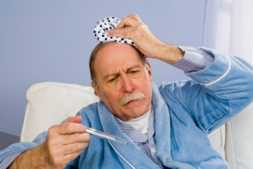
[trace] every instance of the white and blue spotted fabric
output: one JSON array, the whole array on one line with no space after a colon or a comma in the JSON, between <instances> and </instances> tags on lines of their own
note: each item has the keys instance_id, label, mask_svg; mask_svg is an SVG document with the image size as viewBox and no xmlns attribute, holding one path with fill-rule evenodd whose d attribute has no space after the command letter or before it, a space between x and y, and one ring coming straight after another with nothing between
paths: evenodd
<instances>
[{"instance_id":1,"label":"white and blue spotted fabric","mask_svg":"<svg viewBox=\"0 0 253 169\"><path fill-rule=\"evenodd\" d=\"M130 39L122 37L120 37L108 36L106 32L113 29L117 27L121 20L119 18L115 17L107 17L97 22L97 24L93 31L93 33L96 39L101 42L111 42L126 43L132 45L134 45L134 42Z\"/></svg>"}]
</instances>

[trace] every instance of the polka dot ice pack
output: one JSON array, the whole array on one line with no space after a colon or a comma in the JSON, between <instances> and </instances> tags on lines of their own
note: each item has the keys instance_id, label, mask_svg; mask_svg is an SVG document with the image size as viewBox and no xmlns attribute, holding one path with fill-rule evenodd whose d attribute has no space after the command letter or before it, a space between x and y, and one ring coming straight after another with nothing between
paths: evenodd
<instances>
[{"instance_id":1,"label":"polka dot ice pack","mask_svg":"<svg viewBox=\"0 0 253 169\"><path fill-rule=\"evenodd\" d=\"M97 24L93 31L93 33L96 39L101 42L111 42L126 43L132 45L134 45L134 42L131 40L127 38L119 37L115 37L107 36L107 34L106 32L115 28L120 23L120 19L115 17L107 17L97 22Z\"/></svg>"}]
</instances>

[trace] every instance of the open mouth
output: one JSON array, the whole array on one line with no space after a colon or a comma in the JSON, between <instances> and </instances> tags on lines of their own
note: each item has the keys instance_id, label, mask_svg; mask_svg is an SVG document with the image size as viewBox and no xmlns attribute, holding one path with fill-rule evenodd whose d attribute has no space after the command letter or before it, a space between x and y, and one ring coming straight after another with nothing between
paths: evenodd
<instances>
[{"instance_id":1,"label":"open mouth","mask_svg":"<svg viewBox=\"0 0 253 169\"><path fill-rule=\"evenodd\" d=\"M136 100L131 100L124 105L125 106L137 106L141 104L143 99L134 99Z\"/></svg>"},{"instance_id":2,"label":"open mouth","mask_svg":"<svg viewBox=\"0 0 253 169\"><path fill-rule=\"evenodd\" d=\"M126 95L123 97L122 97L120 101L123 106L136 105L140 103L144 100L145 100L145 95L141 92L136 92L134 93L133 93Z\"/></svg>"}]
</instances>

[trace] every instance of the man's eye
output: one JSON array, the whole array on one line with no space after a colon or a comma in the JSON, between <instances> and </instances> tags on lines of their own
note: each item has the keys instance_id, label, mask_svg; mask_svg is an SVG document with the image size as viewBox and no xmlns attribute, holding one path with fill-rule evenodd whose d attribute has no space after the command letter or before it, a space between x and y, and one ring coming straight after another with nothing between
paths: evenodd
<instances>
[{"instance_id":1,"label":"man's eye","mask_svg":"<svg viewBox=\"0 0 253 169\"><path fill-rule=\"evenodd\" d=\"M106 81L108 82L112 82L116 80L116 77L112 78L111 78Z\"/></svg>"},{"instance_id":2,"label":"man's eye","mask_svg":"<svg viewBox=\"0 0 253 169\"><path fill-rule=\"evenodd\" d=\"M138 70L131 70L130 73L134 73L132 74L137 73L140 71Z\"/></svg>"}]
</instances>

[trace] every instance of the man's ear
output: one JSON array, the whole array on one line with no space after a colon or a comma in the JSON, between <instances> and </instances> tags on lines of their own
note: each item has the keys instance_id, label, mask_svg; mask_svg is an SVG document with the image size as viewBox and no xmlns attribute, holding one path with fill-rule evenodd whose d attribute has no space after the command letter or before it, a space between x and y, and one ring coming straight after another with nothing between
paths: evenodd
<instances>
[{"instance_id":1,"label":"man's ear","mask_svg":"<svg viewBox=\"0 0 253 169\"><path fill-rule=\"evenodd\" d=\"M152 71L151 66L149 62L146 62L145 65L145 67L151 77L152 77Z\"/></svg>"},{"instance_id":2,"label":"man's ear","mask_svg":"<svg viewBox=\"0 0 253 169\"><path fill-rule=\"evenodd\" d=\"M98 87L95 81L93 80L91 84L91 85L94 90L94 94L99 97L98 94Z\"/></svg>"}]
</instances>

